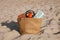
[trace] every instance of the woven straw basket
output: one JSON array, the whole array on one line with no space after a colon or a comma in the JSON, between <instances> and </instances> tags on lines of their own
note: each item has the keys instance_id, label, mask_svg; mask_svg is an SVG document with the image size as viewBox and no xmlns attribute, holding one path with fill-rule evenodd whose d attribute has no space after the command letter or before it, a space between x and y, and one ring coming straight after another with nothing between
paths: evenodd
<instances>
[{"instance_id":1,"label":"woven straw basket","mask_svg":"<svg viewBox=\"0 0 60 40\"><path fill-rule=\"evenodd\" d=\"M18 19L18 23L21 35L22 34L36 34L40 32L41 28L42 19L36 18L20 18L22 19Z\"/></svg>"}]
</instances>

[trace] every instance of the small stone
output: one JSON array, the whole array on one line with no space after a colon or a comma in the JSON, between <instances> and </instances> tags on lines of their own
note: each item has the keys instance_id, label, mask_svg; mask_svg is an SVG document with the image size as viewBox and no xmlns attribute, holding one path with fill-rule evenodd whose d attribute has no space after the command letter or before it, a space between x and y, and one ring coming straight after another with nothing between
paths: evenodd
<instances>
[{"instance_id":1,"label":"small stone","mask_svg":"<svg viewBox=\"0 0 60 40\"><path fill-rule=\"evenodd\" d=\"M60 17L58 20L60 21Z\"/></svg>"},{"instance_id":2,"label":"small stone","mask_svg":"<svg viewBox=\"0 0 60 40\"><path fill-rule=\"evenodd\" d=\"M49 10L51 11L53 9L52 6Z\"/></svg>"}]
</instances>

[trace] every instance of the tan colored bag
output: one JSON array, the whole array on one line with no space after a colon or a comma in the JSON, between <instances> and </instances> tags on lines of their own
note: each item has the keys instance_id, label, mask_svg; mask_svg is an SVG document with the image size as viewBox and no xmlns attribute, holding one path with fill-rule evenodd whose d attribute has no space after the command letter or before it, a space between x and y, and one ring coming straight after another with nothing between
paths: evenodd
<instances>
[{"instance_id":1,"label":"tan colored bag","mask_svg":"<svg viewBox=\"0 0 60 40\"><path fill-rule=\"evenodd\" d=\"M36 34L40 32L41 28L42 19L36 18L20 18L22 19L18 19L18 22L21 35L22 34Z\"/></svg>"}]
</instances>

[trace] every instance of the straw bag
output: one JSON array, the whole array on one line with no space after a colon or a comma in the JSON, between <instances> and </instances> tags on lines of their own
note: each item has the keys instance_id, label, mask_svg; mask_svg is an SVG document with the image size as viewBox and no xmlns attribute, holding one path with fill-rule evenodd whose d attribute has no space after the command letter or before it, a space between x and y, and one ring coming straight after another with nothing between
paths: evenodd
<instances>
[{"instance_id":1,"label":"straw bag","mask_svg":"<svg viewBox=\"0 0 60 40\"><path fill-rule=\"evenodd\" d=\"M19 29L21 34L36 34L40 32L41 28L42 19L38 18L18 18L17 22L18 20Z\"/></svg>"}]
</instances>

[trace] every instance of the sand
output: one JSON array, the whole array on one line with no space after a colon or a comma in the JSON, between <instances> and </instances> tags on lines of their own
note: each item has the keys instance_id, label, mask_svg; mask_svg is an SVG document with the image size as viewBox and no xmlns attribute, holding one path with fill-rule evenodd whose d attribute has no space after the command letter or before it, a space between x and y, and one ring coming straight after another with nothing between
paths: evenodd
<instances>
[{"instance_id":1,"label":"sand","mask_svg":"<svg viewBox=\"0 0 60 40\"><path fill-rule=\"evenodd\" d=\"M0 40L60 40L60 0L0 0ZM26 12L27 10L31 10L30 9L35 11L36 13L38 9L39 11L39 9L43 11L45 15L45 17L43 18L42 29L41 33L42 32L41 34L35 34L37 35L33 34L26 34L22 35L19 33L17 21L17 16L21 14L22 13Z\"/></svg>"}]
</instances>

